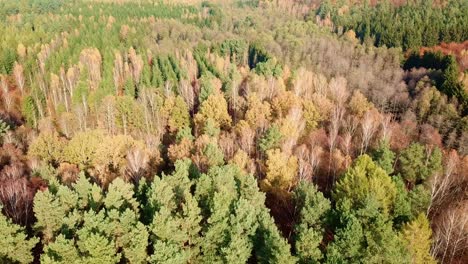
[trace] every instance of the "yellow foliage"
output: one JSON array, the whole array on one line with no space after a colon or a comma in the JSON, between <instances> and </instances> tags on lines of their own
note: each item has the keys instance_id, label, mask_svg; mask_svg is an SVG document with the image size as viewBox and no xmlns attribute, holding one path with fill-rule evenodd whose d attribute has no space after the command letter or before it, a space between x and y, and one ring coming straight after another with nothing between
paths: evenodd
<instances>
[{"instance_id":1,"label":"yellow foliage","mask_svg":"<svg viewBox=\"0 0 468 264\"><path fill-rule=\"evenodd\" d=\"M317 108L318 112L319 110L319 115L324 119L330 118L332 110L334 106L333 102L325 96L321 94L316 93L312 95L312 101Z\"/></svg>"},{"instance_id":2,"label":"yellow foliage","mask_svg":"<svg viewBox=\"0 0 468 264\"><path fill-rule=\"evenodd\" d=\"M65 141L58 137L57 133L42 133L30 144L28 155L35 156L42 160L46 162L61 162L63 159L62 155L65 145Z\"/></svg>"},{"instance_id":3,"label":"yellow foliage","mask_svg":"<svg viewBox=\"0 0 468 264\"><path fill-rule=\"evenodd\" d=\"M271 117L271 110L269 102L262 102L256 94L253 93L248 96L247 100L248 108L245 114L245 119L251 127L255 128L264 126L270 121Z\"/></svg>"},{"instance_id":4,"label":"yellow foliage","mask_svg":"<svg viewBox=\"0 0 468 264\"><path fill-rule=\"evenodd\" d=\"M230 164L234 164L238 166L243 172L253 174L255 169L255 165L253 161L244 150L238 150L234 156L229 162Z\"/></svg>"},{"instance_id":5,"label":"yellow foliage","mask_svg":"<svg viewBox=\"0 0 468 264\"><path fill-rule=\"evenodd\" d=\"M104 141L105 135L102 130L89 130L91 131L81 132L76 134L68 143L64 150L64 160L70 163L78 165L82 169L87 168L91 166L96 157L97 150L100 144Z\"/></svg>"},{"instance_id":6,"label":"yellow foliage","mask_svg":"<svg viewBox=\"0 0 468 264\"><path fill-rule=\"evenodd\" d=\"M187 138L183 138L180 143L169 146L168 151L168 156L171 162L176 163L174 162L180 159L189 158L190 158L191 152L193 146L193 142L189 139Z\"/></svg>"},{"instance_id":7,"label":"yellow foliage","mask_svg":"<svg viewBox=\"0 0 468 264\"><path fill-rule=\"evenodd\" d=\"M264 191L273 192L280 195L287 195L290 189L294 186L296 182L296 178L298 167L298 162L297 157L288 155L282 152L278 149L275 149L267 151L266 172L266 177L261 182L260 186Z\"/></svg>"},{"instance_id":8,"label":"yellow foliage","mask_svg":"<svg viewBox=\"0 0 468 264\"><path fill-rule=\"evenodd\" d=\"M303 117L305 121L306 129L310 131L314 130L318 127L318 123L323 120L318 109L317 108L314 103L308 100L304 100L303 103Z\"/></svg>"},{"instance_id":9,"label":"yellow foliage","mask_svg":"<svg viewBox=\"0 0 468 264\"><path fill-rule=\"evenodd\" d=\"M432 231L430 227L429 222L425 215L421 213L416 219L411 222L406 224L403 228L402 233L402 238L406 245L411 257L411 263L416 264L433 264L437 263L433 258L430 253L431 245L431 239Z\"/></svg>"},{"instance_id":10,"label":"yellow foliage","mask_svg":"<svg viewBox=\"0 0 468 264\"><path fill-rule=\"evenodd\" d=\"M369 102L365 96L358 90L355 90L349 102L349 108L351 112L359 118L363 117L364 113L365 113L373 107L373 104Z\"/></svg>"},{"instance_id":11,"label":"yellow foliage","mask_svg":"<svg viewBox=\"0 0 468 264\"><path fill-rule=\"evenodd\" d=\"M195 123L201 128L203 128L207 120L211 118L215 122L218 127L226 127L230 126L231 118L228 112L228 108L227 103L225 99L222 94L212 94L203 102L198 113L195 116Z\"/></svg>"},{"instance_id":12,"label":"yellow foliage","mask_svg":"<svg viewBox=\"0 0 468 264\"><path fill-rule=\"evenodd\" d=\"M289 112L292 108L296 108L300 107L301 102L300 98L296 96L293 92L289 91L281 91L272 101L272 107L274 115L280 118L283 117L287 116Z\"/></svg>"},{"instance_id":13,"label":"yellow foliage","mask_svg":"<svg viewBox=\"0 0 468 264\"><path fill-rule=\"evenodd\" d=\"M110 167L117 171L121 171L125 168L126 160L126 155L129 150L135 148L141 149L145 149L144 145L142 142L134 140L131 136L125 135L118 135L116 136L106 136L103 140L98 146L95 159L93 161L93 165L97 168L99 168L104 171Z\"/></svg>"},{"instance_id":14,"label":"yellow foliage","mask_svg":"<svg viewBox=\"0 0 468 264\"><path fill-rule=\"evenodd\" d=\"M178 96L174 97L175 96L168 96L164 102L163 108L161 110L162 115L167 121L167 125L170 132L176 132L180 129L190 126L190 117L188 107L182 97Z\"/></svg>"}]
</instances>

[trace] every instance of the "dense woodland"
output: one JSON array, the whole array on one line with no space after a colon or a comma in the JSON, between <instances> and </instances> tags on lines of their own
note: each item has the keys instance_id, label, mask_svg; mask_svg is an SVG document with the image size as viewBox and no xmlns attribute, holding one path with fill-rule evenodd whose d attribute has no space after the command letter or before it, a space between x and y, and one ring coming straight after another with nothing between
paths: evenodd
<instances>
[{"instance_id":1,"label":"dense woodland","mask_svg":"<svg viewBox=\"0 0 468 264\"><path fill-rule=\"evenodd\" d=\"M192 1L120 0L0 0L0 209L0 263L446 263L468 263L468 50L468 2L464 0L432 1L351 1L270 0Z\"/></svg>"}]
</instances>

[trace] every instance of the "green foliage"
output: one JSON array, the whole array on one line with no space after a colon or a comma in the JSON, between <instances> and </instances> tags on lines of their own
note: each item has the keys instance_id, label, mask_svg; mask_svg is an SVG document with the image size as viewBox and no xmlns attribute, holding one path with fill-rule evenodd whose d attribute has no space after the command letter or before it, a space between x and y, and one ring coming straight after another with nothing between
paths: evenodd
<instances>
[{"instance_id":1,"label":"green foliage","mask_svg":"<svg viewBox=\"0 0 468 264\"><path fill-rule=\"evenodd\" d=\"M369 156L364 155L357 158L341 179L336 184L333 196L336 202L336 207L340 210L345 212L366 209L370 204L381 214L388 218L393 210L396 196L396 188L391 179L384 170L375 164Z\"/></svg>"},{"instance_id":2,"label":"green foliage","mask_svg":"<svg viewBox=\"0 0 468 264\"><path fill-rule=\"evenodd\" d=\"M176 132L180 130L185 128L190 127L190 119L189 110L187 105L184 100L181 96L171 96L165 99L162 111L164 118L167 118L167 125L170 132Z\"/></svg>"},{"instance_id":3,"label":"green foliage","mask_svg":"<svg viewBox=\"0 0 468 264\"><path fill-rule=\"evenodd\" d=\"M215 46L215 50L217 50L221 56L229 56L231 60L235 61L237 65L241 65L243 62L245 53L247 52L248 46L246 41L241 39L229 39L224 41L216 47Z\"/></svg>"},{"instance_id":4,"label":"green foliage","mask_svg":"<svg viewBox=\"0 0 468 264\"><path fill-rule=\"evenodd\" d=\"M402 178L398 175L392 177L393 182L395 185L397 192L395 202L395 206L393 214L393 218L394 226L401 227L401 224L407 222L413 218L411 207L410 192L406 188L405 183Z\"/></svg>"},{"instance_id":5,"label":"green foliage","mask_svg":"<svg viewBox=\"0 0 468 264\"><path fill-rule=\"evenodd\" d=\"M212 118L208 118L205 123L204 127L203 128L203 134L213 138L217 138L219 135L221 131L220 127L219 126Z\"/></svg>"},{"instance_id":6,"label":"green foliage","mask_svg":"<svg viewBox=\"0 0 468 264\"><path fill-rule=\"evenodd\" d=\"M213 166L219 166L223 164L224 162L224 156L222 150L216 145L218 144L209 143L204 147L203 151L203 155L207 158L207 162L210 167Z\"/></svg>"},{"instance_id":7,"label":"green foliage","mask_svg":"<svg viewBox=\"0 0 468 264\"><path fill-rule=\"evenodd\" d=\"M252 252L260 249L269 251L266 256L269 263L283 263L279 261L290 258L288 246L279 234L264 206L264 195L259 192L252 177L243 175L237 167L232 166L214 167L206 174L202 174L198 180L191 180L190 161L177 161L174 174L155 179L147 193L148 204L146 210L152 220L150 231L154 249L154 253L149 260L154 263L165 262L178 263L182 262L233 263L246 263L251 256ZM276 259L269 255L275 255Z\"/></svg>"},{"instance_id":8,"label":"green foliage","mask_svg":"<svg viewBox=\"0 0 468 264\"><path fill-rule=\"evenodd\" d=\"M39 119L39 112L32 96L24 96L22 102L22 113L25 118L26 122L32 126L32 127L36 127Z\"/></svg>"},{"instance_id":9,"label":"green foliage","mask_svg":"<svg viewBox=\"0 0 468 264\"><path fill-rule=\"evenodd\" d=\"M416 217L421 213L426 213L431 201L431 191L425 185L421 184L420 185L416 185L414 189L409 192L408 197L409 195L409 200L411 207L411 218L409 219L413 219Z\"/></svg>"},{"instance_id":10,"label":"green foliage","mask_svg":"<svg viewBox=\"0 0 468 264\"><path fill-rule=\"evenodd\" d=\"M2 49L0 53L0 73L5 74L11 74L12 72L13 67L14 63L17 59L17 55L14 49L12 49L9 47L2 47Z\"/></svg>"},{"instance_id":11,"label":"green foliage","mask_svg":"<svg viewBox=\"0 0 468 264\"><path fill-rule=\"evenodd\" d=\"M132 98L136 98L136 90L134 82L132 78L127 78L124 85L124 94Z\"/></svg>"},{"instance_id":12,"label":"green foliage","mask_svg":"<svg viewBox=\"0 0 468 264\"><path fill-rule=\"evenodd\" d=\"M304 14L314 1L265 1L249 0L166 3L172 1L94 1L22 0L0 2L0 71L7 75L8 97L2 98L2 111L6 110L11 127L11 143L0 147L0 169L2 196L13 193L11 200L19 204L21 191L34 201L34 223L22 230L0 214L3 241L0 257L1 263L38 261L42 263L405 263L417 262L429 263L430 226L422 214L426 213L431 197L427 182L433 174L442 172L442 151L431 147L439 142L438 131L447 148L462 147L468 120L462 116L466 100L455 58L432 52L410 56L402 68L426 67L430 79L424 77L414 88L411 77L420 78L419 72L404 74L400 66L403 50L424 45L436 45L442 40L466 40L466 4L459 0L452 0L439 9L420 1L395 8L384 1L376 6L349 4L345 1L322 1L318 10ZM391 142L383 142L368 156L355 157L356 132L368 124L361 119L369 109L383 114L390 111L401 125ZM392 152L418 137L411 130L412 112L416 115L416 129L422 141L434 141L426 147L415 144L397 154ZM336 147L323 152L331 141L328 125L331 119L342 119L336 137ZM15 168L32 156L40 158L40 166L26 166L25 174ZM84 49L92 49L103 55L99 60L79 56ZM320 186L297 180L311 176ZM376 117L374 138L378 136L380 119ZM8 129L0 119L0 136ZM342 108L346 112L343 117L332 115ZM371 42L381 46L403 47L391 49L374 47ZM354 38L354 31L365 44L359 45ZM321 179L327 167L330 181ZM5 110L3 99L13 106ZM336 38L329 29L344 35ZM17 90L24 83L24 91Z\"/></svg>"},{"instance_id":13,"label":"green foliage","mask_svg":"<svg viewBox=\"0 0 468 264\"><path fill-rule=\"evenodd\" d=\"M267 130L263 137L260 139L259 144L260 149L265 153L269 150L271 149L278 148L280 143L280 141L283 137L279 128L277 125L274 125L267 129Z\"/></svg>"},{"instance_id":14,"label":"green foliage","mask_svg":"<svg viewBox=\"0 0 468 264\"><path fill-rule=\"evenodd\" d=\"M296 254L300 263L318 263L323 257L320 247L325 231L325 223L327 215L331 208L331 202L322 195L313 184L304 182L299 185L294 192L294 200L296 204L296 209L299 214L299 220L295 227L296 236L295 243Z\"/></svg>"},{"instance_id":15,"label":"green foliage","mask_svg":"<svg viewBox=\"0 0 468 264\"><path fill-rule=\"evenodd\" d=\"M410 49L416 49L422 46L432 46L436 45L440 42L462 42L468 38L466 30L468 23L466 19L468 6L466 1L460 0L452 0L442 7L433 7L433 1L410 1L405 4L398 6L393 6L387 1L379 2L376 7L371 7L367 4L362 5L358 4L352 5L346 13L340 12L343 3L331 4L330 1L324 1L315 13L323 19L329 14L337 29L341 28L346 31L351 29L355 31L358 37L363 41L371 37L375 39L375 46L401 47L405 50Z\"/></svg>"},{"instance_id":16,"label":"green foliage","mask_svg":"<svg viewBox=\"0 0 468 264\"><path fill-rule=\"evenodd\" d=\"M208 27L220 26L223 20L224 16L223 11L220 6L214 3L211 3L207 1L203 1L202 4L202 8L207 9L208 13L208 17L204 19L203 24L204 25Z\"/></svg>"},{"instance_id":17,"label":"green foliage","mask_svg":"<svg viewBox=\"0 0 468 264\"><path fill-rule=\"evenodd\" d=\"M461 105L463 114L466 114L468 110L468 93L464 88L463 84L459 80L459 72L458 64L453 55L444 55L440 52L426 52L421 56L417 53L412 53L405 62L403 66L404 69L409 70L412 68L417 68L422 67L435 70L441 70L443 74L432 77L435 82L438 89L451 98L457 98L457 99Z\"/></svg>"},{"instance_id":18,"label":"green foliage","mask_svg":"<svg viewBox=\"0 0 468 264\"><path fill-rule=\"evenodd\" d=\"M264 62L258 62L255 67L255 72L260 75L263 75L269 77L269 76L280 77L282 73L282 69L281 65L278 64L275 59L270 59Z\"/></svg>"},{"instance_id":19,"label":"green foliage","mask_svg":"<svg viewBox=\"0 0 468 264\"><path fill-rule=\"evenodd\" d=\"M210 95L214 93L214 89L212 81L214 78L214 77L210 72L206 72L208 73L202 75L200 79L200 89L199 100L200 104L204 102Z\"/></svg>"},{"instance_id":20,"label":"green foliage","mask_svg":"<svg viewBox=\"0 0 468 264\"><path fill-rule=\"evenodd\" d=\"M73 94L72 100L75 105L80 105L87 101L88 97L90 93L90 87L88 77L89 76L87 68L83 68L85 69L81 73L80 71L80 76L76 89Z\"/></svg>"},{"instance_id":21,"label":"green foliage","mask_svg":"<svg viewBox=\"0 0 468 264\"><path fill-rule=\"evenodd\" d=\"M171 83L172 85L176 85L178 81L178 77L176 72L177 68L174 68L175 64L172 64L170 59L167 57L159 56L157 59L157 67L159 67L161 76L164 83L163 84L167 82ZM154 78L152 79L156 78L156 81L160 81L159 78L157 70L155 70L157 71L152 73L157 75L152 77Z\"/></svg>"},{"instance_id":22,"label":"green foliage","mask_svg":"<svg viewBox=\"0 0 468 264\"><path fill-rule=\"evenodd\" d=\"M176 137L176 141L179 143L184 139L194 140L194 135L193 137L191 129L188 125L187 127L182 128L178 130Z\"/></svg>"},{"instance_id":23,"label":"green foliage","mask_svg":"<svg viewBox=\"0 0 468 264\"><path fill-rule=\"evenodd\" d=\"M143 127L144 123L143 122L143 112L140 105L130 96L120 96L116 98L116 112L117 110L116 118L116 122L117 126L123 130L124 134L126 134Z\"/></svg>"},{"instance_id":24,"label":"green foliage","mask_svg":"<svg viewBox=\"0 0 468 264\"><path fill-rule=\"evenodd\" d=\"M398 187L385 172L373 162L369 156L365 155L358 158L336 185L333 195L336 202L336 210L341 224L336 233L334 241L327 248L327 263L407 263L409 259L409 254L395 230L391 220L402 211L401 199L406 199L397 195Z\"/></svg>"},{"instance_id":25,"label":"green foliage","mask_svg":"<svg viewBox=\"0 0 468 264\"><path fill-rule=\"evenodd\" d=\"M248 58L248 63L250 68L255 70L256 73L260 75L269 76L280 77L282 73L282 67L273 56L270 55L263 46L257 43L249 45Z\"/></svg>"},{"instance_id":26,"label":"green foliage","mask_svg":"<svg viewBox=\"0 0 468 264\"><path fill-rule=\"evenodd\" d=\"M407 149L403 150L399 158L400 168L402 176L405 180L413 184L426 179L431 176L435 173L439 172L442 168L442 153L436 146L429 155L423 145L416 143L412 143Z\"/></svg>"},{"instance_id":27,"label":"green foliage","mask_svg":"<svg viewBox=\"0 0 468 264\"><path fill-rule=\"evenodd\" d=\"M156 63L152 65L152 66L151 85L154 87L161 87L164 85L164 81L163 76L158 64Z\"/></svg>"},{"instance_id":28,"label":"green foliage","mask_svg":"<svg viewBox=\"0 0 468 264\"><path fill-rule=\"evenodd\" d=\"M274 223L273 219L269 216L267 212L263 212L259 217L259 228L256 234L257 238L254 244L254 248L255 256L258 262L264 264L268 263L283 264L289 264L296 263L297 259L293 256L291 256L290 247L286 240L281 236L277 228Z\"/></svg>"},{"instance_id":29,"label":"green foliage","mask_svg":"<svg viewBox=\"0 0 468 264\"><path fill-rule=\"evenodd\" d=\"M11 222L12 221L1 213L0 214L0 239L1 237L0 246L0 262L5 263L31 263L33 260L32 250L35 246L38 243L39 239L33 238L28 239L24 228ZM0 212L2 208L0 205Z\"/></svg>"},{"instance_id":30,"label":"green foliage","mask_svg":"<svg viewBox=\"0 0 468 264\"><path fill-rule=\"evenodd\" d=\"M373 150L372 157L375 163L383 169L385 170L388 175L392 174L394 170L393 168L394 166L396 154L390 149L389 141L381 141L377 149Z\"/></svg>"},{"instance_id":31,"label":"green foliage","mask_svg":"<svg viewBox=\"0 0 468 264\"><path fill-rule=\"evenodd\" d=\"M139 220L139 204L134 197L133 186L118 178L113 182L105 193L96 185L89 182L82 174L78 181L70 187L59 185L55 189L39 192L36 196L34 202L34 210L37 220L35 227L42 235L45 245L44 252L41 256L41 262L48 263L55 263L65 260L75 263L119 263L122 259L134 263L145 263L147 255L146 250L148 239L148 233L145 226Z\"/></svg>"},{"instance_id":32,"label":"green foliage","mask_svg":"<svg viewBox=\"0 0 468 264\"><path fill-rule=\"evenodd\" d=\"M345 226L337 231L335 239L327 248L327 263L407 263L411 262L406 248L401 241L397 233L393 231L391 225L385 222L382 218L378 217L368 223L359 220L355 216L351 216L347 221Z\"/></svg>"},{"instance_id":33,"label":"green foliage","mask_svg":"<svg viewBox=\"0 0 468 264\"><path fill-rule=\"evenodd\" d=\"M8 131L9 129L10 131L10 127L5 121L0 118L0 140Z\"/></svg>"}]
</instances>

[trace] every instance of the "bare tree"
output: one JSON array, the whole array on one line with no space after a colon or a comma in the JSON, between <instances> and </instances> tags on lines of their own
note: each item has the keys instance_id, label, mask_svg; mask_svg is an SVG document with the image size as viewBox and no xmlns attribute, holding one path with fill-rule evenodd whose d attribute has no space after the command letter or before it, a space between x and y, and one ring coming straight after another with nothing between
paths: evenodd
<instances>
[{"instance_id":1,"label":"bare tree","mask_svg":"<svg viewBox=\"0 0 468 264\"><path fill-rule=\"evenodd\" d=\"M122 92L122 88L125 78L124 67L123 60L122 56L119 51L116 51L115 54L114 65L113 74L113 78L116 91L116 95L120 95Z\"/></svg>"},{"instance_id":2,"label":"bare tree","mask_svg":"<svg viewBox=\"0 0 468 264\"><path fill-rule=\"evenodd\" d=\"M391 123L393 118L391 114L386 114L388 115L383 115L383 116L380 121L381 129L381 140L389 142L391 138L392 134L392 127Z\"/></svg>"},{"instance_id":3,"label":"bare tree","mask_svg":"<svg viewBox=\"0 0 468 264\"><path fill-rule=\"evenodd\" d=\"M16 164L8 165L4 167L0 174L0 200L3 205L3 212L16 223L27 224L30 217L29 215L32 209L32 205L33 195L28 186L27 178L24 176L25 172L24 167L17 163Z\"/></svg>"},{"instance_id":4,"label":"bare tree","mask_svg":"<svg viewBox=\"0 0 468 264\"><path fill-rule=\"evenodd\" d=\"M430 181L431 194L431 198L430 203L427 210L427 216L433 210L440 206L451 190L450 190L454 184L455 180L455 171L460 161L457 153L453 149L449 154L445 162L444 171L443 173L436 173Z\"/></svg>"},{"instance_id":5,"label":"bare tree","mask_svg":"<svg viewBox=\"0 0 468 264\"><path fill-rule=\"evenodd\" d=\"M127 160L126 175L135 182L137 182L145 175L146 169L148 165L148 155L145 151L138 148L133 148L127 152L126 159Z\"/></svg>"},{"instance_id":6,"label":"bare tree","mask_svg":"<svg viewBox=\"0 0 468 264\"><path fill-rule=\"evenodd\" d=\"M377 113L376 113L372 111L367 111L364 116L361 122L361 130L362 134L361 143L361 149L360 153L361 155L366 152L372 138L376 131L378 127L379 122Z\"/></svg>"},{"instance_id":7,"label":"bare tree","mask_svg":"<svg viewBox=\"0 0 468 264\"><path fill-rule=\"evenodd\" d=\"M102 77L101 74L101 70L102 58L100 53L98 49L94 48L87 48L83 50L82 50L80 54L80 63L85 66L88 70L88 75L90 83L90 87L92 91L98 88L100 82Z\"/></svg>"},{"instance_id":8,"label":"bare tree","mask_svg":"<svg viewBox=\"0 0 468 264\"><path fill-rule=\"evenodd\" d=\"M179 89L179 93L182 97L187 105L189 109L189 111L193 113L193 109L195 104L195 94L193 88L188 81L184 80L182 80L179 85L178 87Z\"/></svg>"},{"instance_id":9,"label":"bare tree","mask_svg":"<svg viewBox=\"0 0 468 264\"><path fill-rule=\"evenodd\" d=\"M283 143L281 147L282 151L289 154L291 153L293 148L296 144L299 137L305 126L305 123L302 118L302 109L298 107L295 107L291 109L286 118L287 122L291 123L291 130L283 141Z\"/></svg>"},{"instance_id":10,"label":"bare tree","mask_svg":"<svg viewBox=\"0 0 468 264\"><path fill-rule=\"evenodd\" d=\"M468 214L466 213L468 210L468 202L466 201L458 206L455 206L446 211L436 225L433 240L434 241L432 251L433 256L438 256L442 263L453 263L455 257L459 255L463 255L468 248Z\"/></svg>"},{"instance_id":11,"label":"bare tree","mask_svg":"<svg viewBox=\"0 0 468 264\"><path fill-rule=\"evenodd\" d=\"M298 177L299 182L308 181L310 181L312 176L312 172L311 167L309 161L309 151L306 146L305 144L301 145L295 149L295 155L298 159Z\"/></svg>"},{"instance_id":12,"label":"bare tree","mask_svg":"<svg viewBox=\"0 0 468 264\"><path fill-rule=\"evenodd\" d=\"M333 150L335 149L338 136L338 135L344 114L345 110L342 106L338 105L336 106L335 106L332 112L331 120L329 128L328 142L329 150L329 161L328 172L329 174L331 170L332 156Z\"/></svg>"},{"instance_id":13,"label":"bare tree","mask_svg":"<svg viewBox=\"0 0 468 264\"><path fill-rule=\"evenodd\" d=\"M25 84L24 71L22 65L16 62L15 62L13 70L13 72L18 89L19 88L21 95L24 95L24 88Z\"/></svg>"},{"instance_id":14,"label":"bare tree","mask_svg":"<svg viewBox=\"0 0 468 264\"><path fill-rule=\"evenodd\" d=\"M347 88L347 81L345 78L341 77L336 77L338 78L332 78L330 81L329 85L329 89L330 97L335 101L337 105L342 106L344 105L347 100L349 96L349 92Z\"/></svg>"},{"instance_id":15,"label":"bare tree","mask_svg":"<svg viewBox=\"0 0 468 264\"><path fill-rule=\"evenodd\" d=\"M135 49L132 47L130 47L128 56L131 63L131 72L133 80L138 84L140 80L141 75L143 68L143 60L141 56L142 55L137 55Z\"/></svg>"}]
</instances>

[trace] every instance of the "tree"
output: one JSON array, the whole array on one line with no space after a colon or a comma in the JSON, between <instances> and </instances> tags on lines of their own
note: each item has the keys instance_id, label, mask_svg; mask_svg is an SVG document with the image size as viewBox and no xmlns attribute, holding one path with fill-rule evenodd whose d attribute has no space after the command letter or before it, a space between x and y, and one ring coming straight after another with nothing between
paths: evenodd
<instances>
[{"instance_id":1,"label":"tree","mask_svg":"<svg viewBox=\"0 0 468 264\"><path fill-rule=\"evenodd\" d=\"M36 105L32 96L24 96L22 100L22 105L21 103L22 108L21 111L26 120L27 123L34 127L36 127L38 123L39 119L39 111Z\"/></svg>"},{"instance_id":2,"label":"tree","mask_svg":"<svg viewBox=\"0 0 468 264\"><path fill-rule=\"evenodd\" d=\"M395 154L390 148L389 142L387 141L381 141L377 149L373 150L372 157L375 163L379 166L386 171L387 174L392 174L394 170Z\"/></svg>"},{"instance_id":3,"label":"tree","mask_svg":"<svg viewBox=\"0 0 468 264\"><path fill-rule=\"evenodd\" d=\"M264 204L265 198L264 194L259 191L254 178L243 174L237 166L231 165L215 167L211 167L206 174L201 174L192 168L191 160L180 160L176 162L173 174L155 178L147 192L147 203L143 209L145 218L150 224L151 237L154 253L149 259L152 263L168 262L177 263L185 262L232 263L246 263L249 259L256 258L259 263L292 263L292 258L289 250L289 246L281 236Z\"/></svg>"},{"instance_id":4,"label":"tree","mask_svg":"<svg viewBox=\"0 0 468 264\"><path fill-rule=\"evenodd\" d=\"M436 147L428 153L422 145L418 143L412 143L409 147L403 150L399 158L400 168L403 178L407 181L412 184L426 179L434 174L439 172L442 168L442 154L440 150Z\"/></svg>"},{"instance_id":5,"label":"tree","mask_svg":"<svg viewBox=\"0 0 468 264\"><path fill-rule=\"evenodd\" d=\"M231 122L231 118L228 112L227 102L222 94L212 94L201 104L199 112L196 114L194 119L196 124L197 124L202 128L205 126L208 119L212 119L218 127L228 127Z\"/></svg>"},{"instance_id":6,"label":"tree","mask_svg":"<svg viewBox=\"0 0 468 264\"><path fill-rule=\"evenodd\" d=\"M63 154L63 160L77 165L82 169L89 168L92 164L92 163L96 158L97 151L100 144L104 140L105 136L102 130L91 130L90 131L82 132L76 134L68 143L64 149Z\"/></svg>"},{"instance_id":7,"label":"tree","mask_svg":"<svg viewBox=\"0 0 468 264\"><path fill-rule=\"evenodd\" d=\"M432 231L430 228L429 221L424 214L419 214L417 218L411 222L406 224L403 228L401 236L407 247L411 258L411 263L420 264L426 263L430 264L433 263L437 263L433 258L430 253L431 245L431 239Z\"/></svg>"},{"instance_id":8,"label":"tree","mask_svg":"<svg viewBox=\"0 0 468 264\"><path fill-rule=\"evenodd\" d=\"M267 125L271 118L271 108L269 102L262 102L258 96L254 93L249 95L247 99L247 109L245 113L245 121L253 128L258 128L256 127L262 128Z\"/></svg>"},{"instance_id":9,"label":"tree","mask_svg":"<svg viewBox=\"0 0 468 264\"><path fill-rule=\"evenodd\" d=\"M190 117L188 108L185 102L182 97L178 96L174 97L175 96L168 96L164 102L163 107L161 111L164 117L167 118L167 124L169 132L174 133L183 129L190 126Z\"/></svg>"},{"instance_id":10,"label":"tree","mask_svg":"<svg viewBox=\"0 0 468 264\"><path fill-rule=\"evenodd\" d=\"M148 233L145 226L139 220L139 204L135 197L132 184L126 183L121 179L114 180L105 192L95 184L91 184L82 173L79 180L70 187L54 183L49 189L38 193L35 198L34 205L34 210L37 220L35 227L43 236L44 252L41 256L41 262L48 263L55 263L65 259L74 263L118 263L123 260L133 263L145 263L147 256Z\"/></svg>"},{"instance_id":11,"label":"tree","mask_svg":"<svg viewBox=\"0 0 468 264\"><path fill-rule=\"evenodd\" d=\"M402 244L398 235L393 229L392 221L397 199L396 193L397 189L391 179L382 168L378 167L367 154L357 158L354 163L336 185L333 196L336 202L336 210L338 214L340 224L333 242L327 247L327 263L352 263L356 262L373 263L407 263L409 256L407 250Z\"/></svg>"},{"instance_id":12,"label":"tree","mask_svg":"<svg viewBox=\"0 0 468 264\"><path fill-rule=\"evenodd\" d=\"M66 141L58 136L56 133L49 133L41 133L31 144L29 148L29 155L35 156L47 163L57 164L64 160L63 153L66 145Z\"/></svg>"},{"instance_id":13,"label":"tree","mask_svg":"<svg viewBox=\"0 0 468 264\"><path fill-rule=\"evenodd\" d=\"M137 104L133 97L126 96L120 96L116 98L116 122L118 127L122 128L125 135L135 130L141 129L144 125L143 118L143 113L141 105Z\"/></svg>"},{"instance_id":14,"label":"tree","mask_svg":"<svg viewBox=\"0 0 468 264\"><path fill-rule=\"evenodd\" d=\"M304 100L303 103L303 116L306 123L306 126L307 130L311 131L315 130L318 126L319 122L322 121L322 118L319 111L316 106L312 101Z\"/></svg>"},{"instance_id":15,"label":"tree","mask_svg":"<svg viewBox=\"0 0 468 264\"><path fill-rule=\"evenodd\" d=\"M280 147L280 140L282 139L282 135L277 125L272 125L266 132L263 137L261 137L259 142L259 146L262 151L266 153L267 151L271 149Z\"/></svg>"},{"instance_id":16,"label":"tree","mask_svg":"<svg viewBox=\"0 0 468 264\"><path fill-rule=\"evenodd\" d=\"M358 263L362 261L361 256L362 245L364 240L363 235L363 229L361 225L358 220L354 217L350 217L347 222L345 227L341 228L336 232L335 237L333 243L329 244L327 248L326 259L326 263L332 264L333 263Z\"/></svg>"},{"instance_id":17,"label":"tree","mask_svg":"<svg viewBox=\"0 0 468 264\"><path fill-rule=\"evenodd\" d=\"M33 260L32 250L39 241L39 239L35 237L33 238L28 238L24 229L20 226L13 223L6 217L0 213L0 238L2 238L0 242L0 261L6 263L31 263ZM0 205L0 210L2 209Z\"/></svg>"},{"instance_id":18,"label":"tree","mask_svg":"<svg viewBox=\"0 0 468 264\"><path fill-rule=\"evenodd\" d=\"M4 135L8 132L9 129L10 131L10 127L4 120L0 119L0 141Z\"/></svg>"},{"instance_id":19,"label":"tree","mask_svg":"<svg viewBox=\"0 0 468 264\"><path fill-rule=\"evenodd\" d=\"M320 247L324 234L325 228L325 221L331 207L330 201L325 198L322 193L318 191L316 186L311 183L303 182L294 190L294 200L296 204L296 209L299 213L299 220L295 227L295 234L296 232L295 243L296 254L298 257L300 263L318 263L323 257Z\"/></svg>"},{"instance_id":20,"label":"tree","mask_svg":"<svg viewBox=\"0 0 468 264\"><path fill-rule=\"evenodd\" d=\"M267 157L266 164L266 177L260 183L261 188L266 191L282 196L287 194L291 188L295 185L296 177L298 166L297 158L294 156L289 156L278 149L271 149L266 152Z\"/></svg>"},{"instance_id":21,"label":"tree","mask_svg":"<svg viewBox=\"0 0 468 264\"><path fill-rule=\"evenodd\" d=\"M373 106L373 104L369 102L368 101L366 97L358 90L354 90L351 98L348 104L350 109L351 113L355 115L359 118L362 118L366 112L370 110Z\"/></svg>"},{"instance_id":22,"label":"tree","mask_svg":"<svg viewBox=\"0 0 468 264\"><path fill-rule=\"evenodd\" d=\"M366 155L362 155L356 159L351 167L346 172L342 178L337 183L333 195L339 210L357 210L360 208L364 208L369 202L370 199L382 215L389 217L393 210L396 194L396 189L391 179L384 170L375 164L370 157Z\"/></svg>"},{"instance_id":23,"label":"tree","mask_svg":"<svg viewBox=\"0 0 468 264\"><path fill-rule=\"evenodd\" d=\"M93 159L91 165L97 170L96 177L102 185L106 186L110 182L111 182L116 175L125 175L125 171L127 167L127 156L129 152L134 149L146 150L143 142L134 140L131 136L121 135L115 136L105 136L98 145Z\"/></svg>"}]
</instances>

